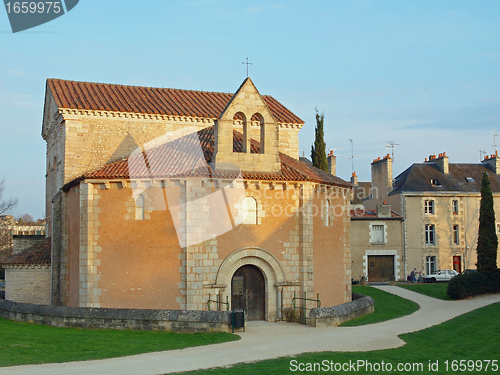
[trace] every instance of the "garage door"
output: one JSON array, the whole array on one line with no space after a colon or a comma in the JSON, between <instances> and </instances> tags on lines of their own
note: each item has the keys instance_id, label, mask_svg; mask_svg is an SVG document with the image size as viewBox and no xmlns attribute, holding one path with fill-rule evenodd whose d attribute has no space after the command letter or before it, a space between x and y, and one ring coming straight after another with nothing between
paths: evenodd
<instances>
[{"instance_id":1,"label":"garage door","mask_svg":"<svg viewBox=\"0 0 500 375\"><path fill-rule=\"evenodd\" d=\"M382 282L391 281L391 279L394 275L394 255L379 255L375 256L368 256L368 282Z\"/></svg>"}]
</instances>

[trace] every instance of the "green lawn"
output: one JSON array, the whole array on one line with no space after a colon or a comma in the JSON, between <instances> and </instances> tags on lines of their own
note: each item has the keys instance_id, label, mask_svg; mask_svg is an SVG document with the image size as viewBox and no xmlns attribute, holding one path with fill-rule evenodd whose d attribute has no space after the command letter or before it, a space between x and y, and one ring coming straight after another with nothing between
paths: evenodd
<instances>
[{"instance_id":1,"label":"green lawn","mask_svg":"<svg viewBox=\"0 0 500 375\"><path fill-rule=\"evenodd\" d=\"M372 364L391 363L393 372L373 371L366 371L361 366L360 371L340 372L331 371L330 373L379 374L457 374L500 374L500 369L492 371L490 362L488 371L485 371L485 360L497 360L497 365L500 360L500 350L498 346L498 338L500 334L500 325L497 320L500 315L500 304L498 303L471 312L439 325L417 332L406 334L400 336L407 344L402 347L395 349L366 352L331 352L309 353L293 357L285 357L248 364L236 365L230 368L208 370L193 372L189 374L236 374L240 375L253 374L282 374L291 373L291 360L297 361L293 369L301 363L304 367L306 363L320 363L325 360L341 364L358 361L366 361ZM474 367L475 372L468 368L464 371L452 371L452 360L465 360L465 366L472 364L469 360L474 360L474 366L478 365L478 360L482 361L482 371L477 371L478 367ZM422 364L422 369L396 371L397 364ZM428 371L429 361L435 365L437 360L438 371ZM448 372L444 362L448 360ZM325 372L303 372L308 374Z\"/></svg>"},{"instance_id":2,"label":"green lawn","mask_svg":"<svg viewBox=\"0 0 500 375\"><path fill-rule=\"evenodd\" d=\"M433 283L435 284L429 283L430 284L397 284L397 286L422 294L432 297L444 300L452 300L447 294L448 283Z\"/></svg>"},{"instance_id":3,"label":"green lawn","mask_svg":"<svg viewBox=\"0 0 500 375\"><path fill-rule=\"evenodd\" d=\"M204 334L180 334L167 332L149 331L91 330L82 329L60 328L14 322L4 319L0 319L0 330L1 334L0 347L0 366L8 366L26 364L47 363L99 359L124 356L156 351L169 350L236 340L238 336L224 333ZM388 320L412 313L418 309L418 305L412 302L383 291L368 286L354 286L353 291L360 294L371 296L376 302L374 313L343 324L349 326L368 324Z\"/></svg>"},{"instance_id":4,"label":"green lawn","mask_svg":"<svg viewBox=\"0 0 500 375\"><path fill-rule=\"evenodd\" d=\"M185 334L155 331L92 330L84 329L62 328L15 322L0 318L0 366L61 362L101 359L158 351L178 349L195 346L205 345L237 340L238 336L226 333L207 333Z\"/></svg>"},{"instance_id":5,"label":"green lawn","mask_svg":"<svg viewBox=\"0 0 500 375\"><path fill-rule=\"evenodd\" d=\"M352 288L353 292L372 297L375 302L375 311L371 314L343 323L342 326L356 326L380 322L408 315L419 309L419 305L414 302L372 287L366 286L353 286Z\"/></svg>"}]
</instances>

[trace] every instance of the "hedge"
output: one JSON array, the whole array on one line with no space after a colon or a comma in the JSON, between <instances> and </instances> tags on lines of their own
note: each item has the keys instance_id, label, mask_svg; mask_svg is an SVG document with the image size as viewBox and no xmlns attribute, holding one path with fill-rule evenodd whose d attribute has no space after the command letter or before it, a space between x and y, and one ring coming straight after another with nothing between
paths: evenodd
<instances>
[{"instance_id":1,"label":"hedge","mask_svg":"<svg viewBox=\"0 0 500 375\"><path fill-rule=\"evenodd\" d=\"M484 272L475 272L458 275L451 279L448 285L447 292L448 296L453 299L461 299L482 294L500 292L500 268L492 272L482 271Z\"/></svg>"}]
</instances>

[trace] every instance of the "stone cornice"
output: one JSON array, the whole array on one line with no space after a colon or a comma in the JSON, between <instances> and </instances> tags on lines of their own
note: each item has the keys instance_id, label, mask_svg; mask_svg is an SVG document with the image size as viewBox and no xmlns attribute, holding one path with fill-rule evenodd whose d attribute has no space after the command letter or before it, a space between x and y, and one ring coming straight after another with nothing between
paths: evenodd
<instances>
[{"instance_id":1,"label":"stone cornice","mask_svg":"<svg viewBox=\"0 0 500 375\"><path fill-rule=\"evenodd\" d=\"M50 269L52 265L48 264L3 264L3 268L8 269Z\"/></svg>"},{"instance_id":2,"label":"stone cornice","mask_svg":"<svg viewBox=\"0 0 500 375\"><path fill-rule=\"evenodd\" d=\"M60 108L58 114L62 116L66 120L79 120L83 117L84 118L94 117L95 118L109 118L126 119L149 120L172 121L204 124L213 125L217 118L198 117L175 115L152 114L146 113L122 112L99 110L72 109ZM277 123L282 128L290 128L301 129L304 124L286 123ZM258 121L252 121L251 125L256 127L261 125ZM235 125L241 125L241 121L236 120Z\"/></svg>"}]
</instances>

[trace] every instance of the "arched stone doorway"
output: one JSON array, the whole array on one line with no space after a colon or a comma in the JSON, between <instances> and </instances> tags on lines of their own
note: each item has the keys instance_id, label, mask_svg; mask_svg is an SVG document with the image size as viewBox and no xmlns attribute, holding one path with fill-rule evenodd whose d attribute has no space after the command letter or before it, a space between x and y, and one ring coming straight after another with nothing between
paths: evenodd
<instances>
[{"instance_id":1,"label":"arched stone doorway","mask_svg":"<svg viewBox=\"0 0 500 375\"><path fill-rule=\"evenodd\" d=\"M231 305L233 309L241 309L245 310L247 320L251 321L258 320L265 320L265 279L260 269L253 265L246 265L239 268L233 275L231 285Z\"/></svg>"},{"instance_id":2,"label":"arched stone doorway","mask_svg":"<svg viewBox=\"0 0 500 375\"><path fill-rule=\"evenodd\" d=\"M260 248L243 248L235 251L225 258L220 266L216 278L216 285L225 286L222 297L224 301L227 295L232 302L232 286L233 276L242 266L253 265L262 273L264 279L265 289L264 298L265 320L270 321L275 321L278 316L278 309L281 303L277 292L276 285L286 282L286 277L283 269L278 259L272 253Z\"/></svg>"}]
</instances>

